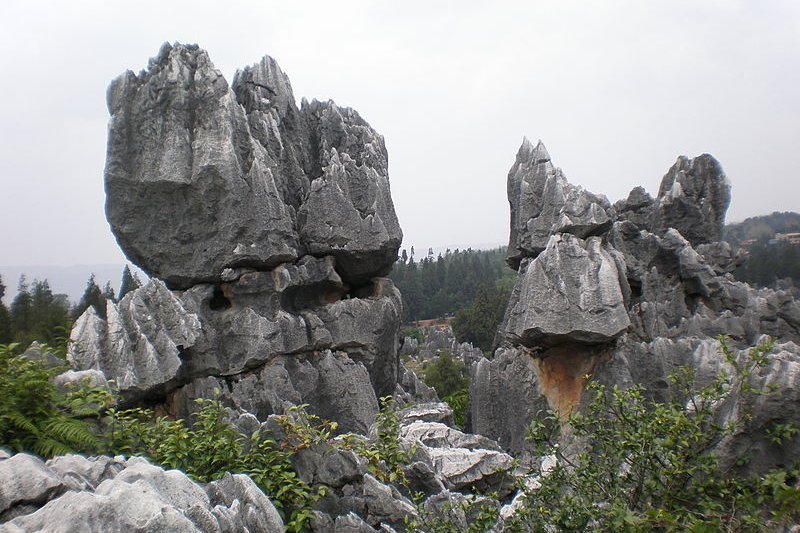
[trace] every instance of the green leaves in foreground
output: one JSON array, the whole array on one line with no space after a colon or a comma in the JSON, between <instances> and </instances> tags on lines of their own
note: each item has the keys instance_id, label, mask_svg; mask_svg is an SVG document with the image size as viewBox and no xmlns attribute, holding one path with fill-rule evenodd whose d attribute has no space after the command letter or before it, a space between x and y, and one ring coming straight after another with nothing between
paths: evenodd
<instances>
[{"instance_id":1,"label":"green leaves in foreground","mask_svg":"<svg viewBox=\"0 0 800 533\"><path fill-rule=\"evenodd\" d=\"M771 531L785 520L800 518L800 490L793 484L800 472L774 471L761 478L741 479L721 470L716 457L708 451L715 442L738 429L738 422L721 423L715 408L732 393L741 395L768 394L772 391L754 390L746 379L758 368L766 364L772 345L768 343L752 349L746 362L734 362L731 351L721 338L721 350L735 371L732 375L721 373L711 384L693 390L694 375L690 369L680 369L671 379L674 386L683 389L680 400L660 404L649 400L640 384L624 389L591 383L587 389L592 399L584 411L570 416L564 427L573 440L584 443L581 450L566 454L554 441L560 425L558 419L551 415L533 424L529 435L541 454L553 454L559 462L549 473L540 472L541 489L527 492L525 507L508 526L511 530L536 532L581 531L647 532L656 531L729 532ZM775 439L792 434L792 427L775 428Z\"/></svg>"},{"instance_id":2,"label":"green leaves in foreground","mask_svg":"<svg viewBox=\"0 0 800 533\"><path fill-rule=\"evenodd\" d=\"M110 394L100 389L94 389L80 384L61 391L52 384L51 378L66 368L47 369L44 365L15 354L19 345L0 345L0 446L19 452L24 451L33 452L45 457L76 451L92 452L97 449L99 441L96 429L96 422L100 415L100 411L111 398Z\"/></svg>"},{"instance_id":3,"label":"green leaves in foreground","mask_svg":"<svg viewBox=\"0 0 800 533\"><path fill-rule=\"evenodd\" d=\"M197 399L199 409L190 425L182 420L170 420L165 417L154 417L150 411L141 409L121 411L110 410L109 453L122 453L145 456L155 463L170 468L180 469L197 481L207 482L219 479L227 472L247 474L270 498L283 517L288 531L302 531L311 517L311 508L318 495L312 488L297 476L290 460L291 452L285 450L267 435L258 431L248 438L224 419L225 409L219 401L207 399Z\"/></svg>"}]
</instances>

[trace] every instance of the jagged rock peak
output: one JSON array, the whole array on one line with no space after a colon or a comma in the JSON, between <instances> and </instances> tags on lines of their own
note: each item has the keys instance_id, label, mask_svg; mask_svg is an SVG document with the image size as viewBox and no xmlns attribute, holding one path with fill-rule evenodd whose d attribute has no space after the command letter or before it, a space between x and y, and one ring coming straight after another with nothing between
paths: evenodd
<instances>
[{"instance_id":1,"label":"jagged rock peak","mask_svg":"<svg viewBox=\"0 0 800 533\"><path fill-rule=\"evenodd\" d=\"M511 224L507 260L511 268L518 269L523 258L536 256L544 250L552 234L560 232L573 234L582 239L595 235L610 228L611 220L606 211L612 207L605 197L595 195L569 183L560 169L553 166L550 156L541 140L535 146L525 137L508 176L508 196L511 209Z\"/></svg>"},{"instance_id":2,"label":"jagged rock peak","mask_svg":"<svg viewBox=\"0 0 800 533\"><path fill-rule=\"evenodd\" d=\"M348 284L361 285L389 270L403 238L389 192L388 159L383 139L354 110L338 107L332 102L314 102L297 108L289 79L270 56L236 73L232 89L204 51L195 45L165 44L146 70L137 75L129 71L112 82L108 92L108 105L111 115L105 176L107 217L118 242L129 258L152 276L162 279L172 288L187 288L202 282L218 282L224 268L249 267L267 270L307 254L335 256L339 273Z\"/></svg>"},{"instance_id":3,"label":"jagged rock peak","mask_svg":"<svg viewBox=\"0 0 800 533\"><path fill-rule=\"evenodd\" d=\"M680 156L663 178L660 186L653 223L654 233L662 233L669 228L675 228L693 245L721 241L725 217L731 198L731 186L718 161L708 153L692 159L685 156Z\"/></svg>"}]
</instances>

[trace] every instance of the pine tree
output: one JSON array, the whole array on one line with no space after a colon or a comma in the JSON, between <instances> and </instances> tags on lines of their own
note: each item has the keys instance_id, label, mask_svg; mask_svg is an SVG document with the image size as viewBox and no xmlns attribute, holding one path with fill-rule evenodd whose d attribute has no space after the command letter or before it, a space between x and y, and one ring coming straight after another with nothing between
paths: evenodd
<instances>
[{"instance_id":1,"label":"pine tree","mask_svg":"<svg viewBox=\"0 0 800 533\"><path fill-rule=\"evenodd\" d=\"M69 310L69 305L65 295L53 295L47 280L40 281L34 280L31 290L31 304L29 333L30 338L24 339L26 342L36 340L50 344L54 344L58 336L64 333L58 329L65 325Z\"/></svg>"},{"instance_id":2,"label":"pine tree","mask_svg":"<svg viewBox=\"0 0 800 533\"><path fill-rule=\"evenodd\" d=\"M130 269L127 264L123 271L119 293L117 301L121 300L125 295L137 289L142 285L136 274L132 274Z\"/></svg>"},{"instance_id":3,"label":"pine tree","mask_svg":"<svg viewBox=\"0 0 800 533\"><path fill-rule=\"evenodd\" d=\"M2 277L0 277L0 344L6 344L11 342L13 338L12 333L11 317L8 309L2 299L4 296L6 288L2 281Z\"/></svg>"},{"instance_id":4,"label":"pine tree","mask_svg":"<svg viewBox=\"0 0 800 533\"><path fill-rule=\"evenodd\" d=\"M30 336L31 324L32 299L28 283L24 274L20 276L18 287L18 291L10 307L11 322L15 340L23 342Z\"/></svg>"},{"instance_id":5,"label":"pine tree","mask_svg":"<svg viewBox=\"0 0 800 533\"><path fill-rule=\"evenodd\" d=\"M78 304L72 309L72 317L76 319L84 313L90 306L94 307L97 314L102 318L106 318L106 301L100 288L96 283L94 273L92 273L88 279L86 288Z\"/></svg>"},{"instance_id":6,"label":"pine tree","mask_svg":"<svg viewBox=\"0 0 800 533\"><path fill-rule=\"evenodd\" d=\"M108 281L103 288L102 295L104 299L112 301L116 301L115 293L109 281Z\"/></svg>"}]
</instances>

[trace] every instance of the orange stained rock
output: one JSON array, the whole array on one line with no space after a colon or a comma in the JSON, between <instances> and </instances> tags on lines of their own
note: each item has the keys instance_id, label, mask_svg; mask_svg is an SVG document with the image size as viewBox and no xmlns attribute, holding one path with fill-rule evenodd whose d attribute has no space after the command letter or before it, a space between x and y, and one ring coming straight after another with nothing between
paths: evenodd
<instances>
[{"instance_id":1,"label":"orange stained rock","mask_svg":"<svg viewBox=\"0 0 800 533\"><path fill-rule=\"evenodd\" d=\"M608 357L605 353L592 351L581 347L564 345L552 348L543 353L541 357L534 359L537 376L540 389L547 399L550 408L563 420L573 412L579 403L587 382L587 377L592 375L600 362L604 361Z\"/></svg>"}]
</instances>

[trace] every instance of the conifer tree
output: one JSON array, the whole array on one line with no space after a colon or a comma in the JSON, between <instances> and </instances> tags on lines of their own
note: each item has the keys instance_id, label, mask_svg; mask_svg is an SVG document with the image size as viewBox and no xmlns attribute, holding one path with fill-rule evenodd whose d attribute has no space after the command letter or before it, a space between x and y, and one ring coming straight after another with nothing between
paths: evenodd
<instances>
[{"instance_id":1,"label":"conifer tree","mask_svg":"<svg viewBox=\"0 0 800 533\"><path fill-rule=\"evenodd\" d=\"M137 289L142 285L137 275L132 273L128 265L126 265L123 271L119 293L117 301L121 300L125 295Z\"/></svg>"},{"instance_id":2,"label":"conifer tree","mask_svg":"<svg viewBox=\"0 0 800 533\"><path fill-rule=\"evenodd\" d=\"M2 299L4 296L6 288L2 281L2 277L0 277L0 344L6 344L12 342L12 332L11 317L8 309Z\"/></svg>"},{"instance_id":3,"label":"conifer tree","mask_svg":"<svg viewBox=\"0 0 800 533\"><path fill-rule=\"evenodd\" d=\"M96 283L94 273L92 273L88 279L86 288L78 304L72 309L72 317L76 319L86 311L91 305L100 317L106 318L106 301L100 288Z\"/></svg>"},{"instance_id":4,"label":"conifer tree","mask_svg":"<svg viewBox=\"0 0 800 533\"><path fill-rule=\"evenodd\" d=\"M10 307L11 323L15 339L22 340L28 337L31 329L31 321L32 299L28 282L24 274L20 276L18 287L18 291Z\"/></svg>"}]
</instances>

